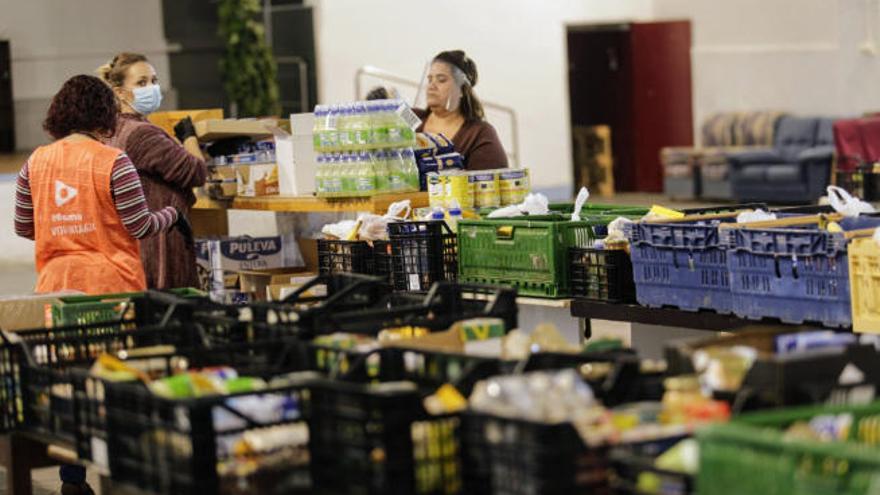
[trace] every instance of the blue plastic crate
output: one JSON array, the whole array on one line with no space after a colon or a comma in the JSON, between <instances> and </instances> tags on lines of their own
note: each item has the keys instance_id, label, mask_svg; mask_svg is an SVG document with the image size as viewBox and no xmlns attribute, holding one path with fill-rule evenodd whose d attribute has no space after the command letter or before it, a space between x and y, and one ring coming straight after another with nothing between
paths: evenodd
<instances>
[{"instance_id":1,"label":"blue plastic crate","mask_svg":"<svg viewBox=\"0 0 880 495\"><path fill-rule=\"evenodd\" d=\"M728 260L733 311L737 316L750 319L777 318L786 323L800 324L806 322L817 322L829 327L849 327L852 323L847 252L848 241L843 233L830 233L813 225L788 228L753 228L731 229L725 232L725 241L728 246ZM863 217L856 219L844 219L838 223L846 231L880 226L880 218Z\"/></svg>"},{"instance_id":2,"label":"blue plastic crate","mask_svg":"<svg viewBox=\"0 0 880 495\"><path fill-rule=\"evenodd\" d=\"M732 310L726 252L726 247L721 239L718 227L721 222L735 222L735 215L709 220L696 220L678 223L636 223L627 226L627 235L631 243L631 256L638 303L650 307L672 306L687 311L697 311L701 309L709 309L728 315Z\"/></svg>"}]
</instances>

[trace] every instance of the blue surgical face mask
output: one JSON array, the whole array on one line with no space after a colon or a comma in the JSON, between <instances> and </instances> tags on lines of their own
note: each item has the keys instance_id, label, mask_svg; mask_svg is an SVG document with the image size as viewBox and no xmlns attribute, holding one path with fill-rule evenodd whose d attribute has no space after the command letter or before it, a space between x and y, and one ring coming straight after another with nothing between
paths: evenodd
<instances>
[{"instance_id":1,"label":"blue surgical face mask","mask_svg":"<svg viewBox=\"0 0 880 495\"><path fill-rule=\"evenodd\" d=\"M147 86L138 87L133 90L134 100L129 105L140 114L145 116L156 111L160 107L162 98L161 90L159 84L155 84Z\"/></svg>"}]
</instances>

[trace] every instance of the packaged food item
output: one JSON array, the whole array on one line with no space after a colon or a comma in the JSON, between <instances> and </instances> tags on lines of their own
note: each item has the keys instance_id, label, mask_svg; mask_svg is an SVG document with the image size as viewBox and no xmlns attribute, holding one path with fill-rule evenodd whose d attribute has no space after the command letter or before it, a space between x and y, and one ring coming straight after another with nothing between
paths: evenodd
<instances>
[{"instance_id":1,"label":"packaged food item","mask_svg":"<svg viewBox=\"0 0 880 495\"><path fill-rule=\"evenodd\" d=\"M502 206L513 205L522 203L530 190L530 182L528 169L514 169L500 172L500 193Z\"/></svg>"},{"instance_id":2,"label":"packaged food item","mask_svg":"<svg viewBox=\"0 0 880 495\"><path fill-rule=\"evenodd\" d=\"M474 185L474 207L479 208L496 208L501 206L500 184L499 175L494 171L481 171L472 174Z\"/></svg>"},{"instance_id":3,"label":"packaged food item","mask_svg":"<svg viewBox=\"0 0 880 495\"><path fill-rule=\"evenodd\" d=\"M474 208L475 204L475 196L474 191L475 185L468 174L455 172L448 172L443 174L445 189L445 202L442 206L447 207L453 204L453 201L457 202L460 208L467 209Z\"/></svg>"},{"instance_id":4,"label":"packaged food item","mask_svg":"<svg viewBox=\"0 0 880 495\"><path fill-rule=\"evenodd\" d=\"M431 208L442 207L446 206L446 186L445 182L446 176L431 172L426 175L427 188L429 199L429 204Z\"/></svg>"}]
</instances>

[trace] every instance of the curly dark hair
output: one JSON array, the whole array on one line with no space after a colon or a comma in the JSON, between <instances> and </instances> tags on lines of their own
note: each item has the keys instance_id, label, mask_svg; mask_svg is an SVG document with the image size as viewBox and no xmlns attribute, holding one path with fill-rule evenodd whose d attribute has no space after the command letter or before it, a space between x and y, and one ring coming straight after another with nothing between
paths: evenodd
<instances>
[{"instance_id":1,"label":"curly dark hair","mask_svg":"<svg viewBox=\"0 0 880 495\"><path fill-rule=\"evenodd\" d=\"M77 75L66 81L58 92L53 98L43 125L44 129L55 139L61 139L73 133L80 132L95 134L105 137L112 136L116 128L118 108L115 95L108 85L96 77L87 75Z\"/></svg>"}]
</instances>

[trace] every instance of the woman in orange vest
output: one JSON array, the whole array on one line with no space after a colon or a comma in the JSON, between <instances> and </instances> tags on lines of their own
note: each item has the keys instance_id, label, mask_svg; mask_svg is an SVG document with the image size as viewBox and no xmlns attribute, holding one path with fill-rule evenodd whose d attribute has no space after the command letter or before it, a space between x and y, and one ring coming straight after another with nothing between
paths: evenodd
<instances>
[{"instance_id":1,"label":"woman in orange vest","mask_svg":"<svg viewBox=\"0 0 880 495\"><path fill-rule=\"evenodd\" d=\"M112 90L97 77L82 75L69 79L54 97L43 127L57 141L35 150L21 170L17 180L15 226L16 234L36 241L37 293L76 290L89 294L99 294L146 290L144 270L141 263L138 240L178 227L187 238L193 237L188 222L173 206L152 213L148 208L138 174L130 160L121 150L102 144L100 140L112 134L116 128L117 104ZM93 494L85 479L85 469L79 465L61 466L62 495Z\"/></svg>"},{"instance_id":2,"label":"woman in orange vest","mask_svg":"<svg viewBox=\"0 0 880 495\"><path fill-rule=\"evenodd\" d=\"M141 263L138 240L167 231L176 226L190 239L192 234L187 221L175 208L170 206L154 212L149 210L137 172L125 152L100 143L115 130L118 109L115 96L110 88L95 76L79 75L67 81L53 99L43 127L57 141L34 151L20 172L17 183L15 225L17 234L36 241L37 293L52 292L68 289L91 294L146 290L144 270Z\"/></svg>"}]
</instances>

